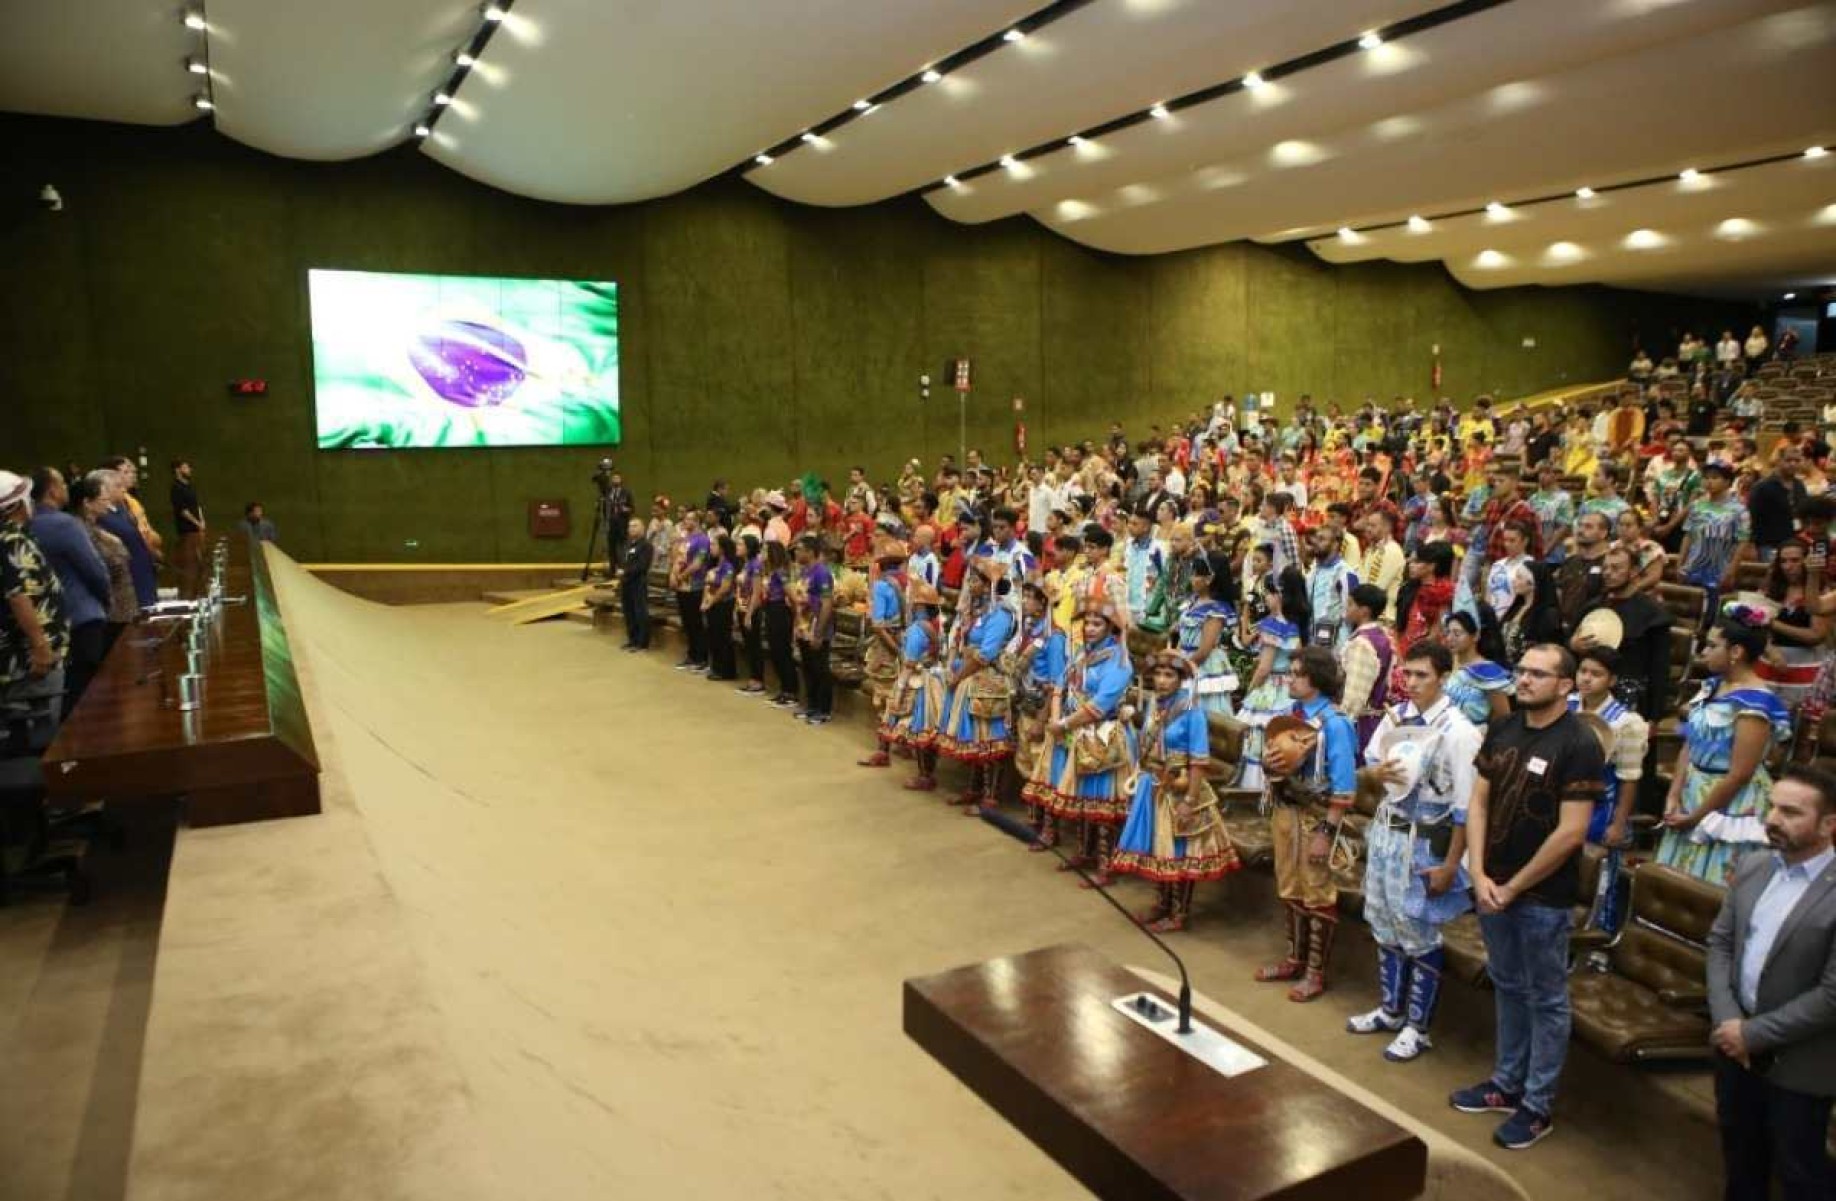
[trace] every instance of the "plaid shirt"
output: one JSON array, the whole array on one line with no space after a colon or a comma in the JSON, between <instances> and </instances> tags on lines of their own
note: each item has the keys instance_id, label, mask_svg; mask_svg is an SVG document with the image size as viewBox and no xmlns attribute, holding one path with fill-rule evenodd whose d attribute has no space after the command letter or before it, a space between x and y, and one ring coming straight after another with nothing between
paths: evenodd
<instances>
[{"instance_id":1,"label":"plaid shirt","mask_svg":"<svg viewBox=\"0 0 1836 1201\"><path fill-rule=\"evenodd\" d=\"M1353 719L1382 711L1387 689L1373 698L1373 691L1377 683L1381 667L1377 650L1367 638L1357 637L1355 632L1339 651L1344 680L1342 692L1344 712Z\"/></svg>"}]
</instances>

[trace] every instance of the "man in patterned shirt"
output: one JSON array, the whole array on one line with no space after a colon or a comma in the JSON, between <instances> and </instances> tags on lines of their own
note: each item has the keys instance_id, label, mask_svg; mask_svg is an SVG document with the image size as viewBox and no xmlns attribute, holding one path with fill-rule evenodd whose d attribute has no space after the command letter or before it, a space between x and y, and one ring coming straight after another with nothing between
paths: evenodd
<instances>
[{"instance_id":1,"label":"man in patterned shirt","mask_svg":"<svg viewBox=\"0 0 1836 1201\"><path fill-rule=\"evenodd\" d=\"M1552 461L1544 461L1538 469L1538 490L1529 497L1527 502L1537 516L1537 524L1550 565L1560 564L1566 556L1566 544L1570 531L1575 523L1575 505L1573 496L1560 485L1561 474L1558 465Z\"/></svg>"},{"instance_id":2,"label":"man in patterned shirt","mask_svg":"<svg viewBox=\"0 0 1836 1201\"><path fill-rule=\"evenodd\" d=\"M1693 451L1687 437L1679 435L1670 439L1666 457L1661 464L1652 464L1645 474L1645 495L1653 516L1651 534L1669 550L1677 549L1683 536L1683 526L1691 505L1703 489L1703 478L1693 465Z\"/></svg>"},{"instance_id":3,"label":"man in patterned shirt","mask_svg":"<svg viewBox=\"0 0 1836 1201\"><path fill-rule=\"evenodd\" d=\"M5 610L0 612L0 697L8 700L59 697L63 691L63 665L68 650L69 634L59 580L26 527L31 514L31 481L10 471L0 471L0 592L5 598Z\"/></svg>"},{"instance_id":4,"label":"man in patterned shirt","mask_svg":"<svg viewBox=\"0 0 1836 1201\"><path fill-rule=\"evenodd\" d=\"M1683 524L1683 541L1679 556L1679 573L1683 581L1705 588L1709 592L1707 613L1717 613L1719 593L1733 589L1737 566L1751 549L1751 519L1747 507L1732 493L1733 469L1723 462L1711 461L1702 468L1703 494L1693 502Z\"/></svg>"}]
</instances>

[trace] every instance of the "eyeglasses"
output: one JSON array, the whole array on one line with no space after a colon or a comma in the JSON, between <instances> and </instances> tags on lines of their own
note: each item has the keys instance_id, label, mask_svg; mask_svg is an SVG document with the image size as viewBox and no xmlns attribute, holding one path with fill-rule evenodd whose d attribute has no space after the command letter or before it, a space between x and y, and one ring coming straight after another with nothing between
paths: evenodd
<instances>
[{"instance_id":1,"label":"eyeglasses","mask_svg":"<svg viewBox=\"0 0 1836 1201\"><path fill-rule=\"evenodd\" d=\"M1520 665L1514 668L1514 675L1521 677L1526 677L1540 680L1547 679L1551 680L1563 678L1563 673L1521 665Z\"/></svg>"}]
</instances>

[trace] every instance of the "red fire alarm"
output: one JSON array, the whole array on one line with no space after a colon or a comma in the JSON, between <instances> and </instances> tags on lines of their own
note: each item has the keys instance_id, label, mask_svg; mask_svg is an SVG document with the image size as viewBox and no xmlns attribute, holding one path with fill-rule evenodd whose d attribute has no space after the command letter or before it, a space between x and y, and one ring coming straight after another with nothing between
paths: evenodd
<instances>
[{"instance_id":1,"label":"red fire alarm","mask_svg":"<svg viewBox=\"0 0 1836 1201\"><path fill-rule=\"evenodd\" d=\"M232 396L266 396L268 392L268 382L263 379L238 379L230 381L227 388Z\"/></svg>"}]
</instances>

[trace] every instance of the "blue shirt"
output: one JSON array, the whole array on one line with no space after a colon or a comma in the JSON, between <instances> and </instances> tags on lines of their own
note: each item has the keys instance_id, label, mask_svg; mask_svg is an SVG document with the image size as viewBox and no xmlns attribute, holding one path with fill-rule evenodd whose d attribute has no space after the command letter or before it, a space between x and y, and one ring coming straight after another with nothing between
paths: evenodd
<instances>
[{"instance_id":1,"label":"blue shirt","mask_svg":"<svg viewBox=\"0 0 1836 1201\"><path fill-rule=\"evenodd\" d=\"M28 523L30 534L40 547L61 585L67 622L72 628L106 619L111 593L108 573L81 520L68 513L55 510L34 512Z\"/></svg>"},{"instance_id":2,"label":"blue shirt","mask_svg":"<svg viewBox=\"0 0 1836 1201\"><path fill-rule=\"evenodd\" d=\"M157 566L150 550L131 514L125 507L119 507L103 515L97 521L98 526L114 534L122 541L129 553L130 572L139 605L144 609L157 603Z\"/></svg>"},{"instance_id":3,"label":"blue shirt","mask_svg":"<svg viewBox=\"0 0 1836 1201\"><path fill-rule=\"evenodd\" d=\"M1761 975L1781 927L1810 886L1836 859L1836 848L1827 848L1821 854L1801 864L1789 867L1776 854L1777 867L1752 912L1747 929L1739 971L1738 988L1739 1000L1748 1014L1758 1011L1757 993Z\"/></svg>"},{"instance_id":4,"label":"blue shirt","mask_svg":"<svg viewBox=\"0 0 1836 1201\"><path fill-rule=\"evenodd\" d=\"M1323 772L1332 795L1352 795L1356 788L1357 739L1355 729L1350 720L1332 706L1328 698L1320 696L1305 702L1295 702L1292 712L1320 729L1323 748ZM1303 777L1314 776L1313 764L1309 761L1297 774Z\"/></svg>"},{"instance_id":5,"label":"blue shirt","mask_svg":"<svg viewBox=\"0 0 1836 1201\"><path fill-rule=\"evenodd\" d=\"M895 627L900 621L903 611L899 586L891 577L883 576L874 582L871 594L869 619L872 626Z\"/></svg>"}]
</instances>

